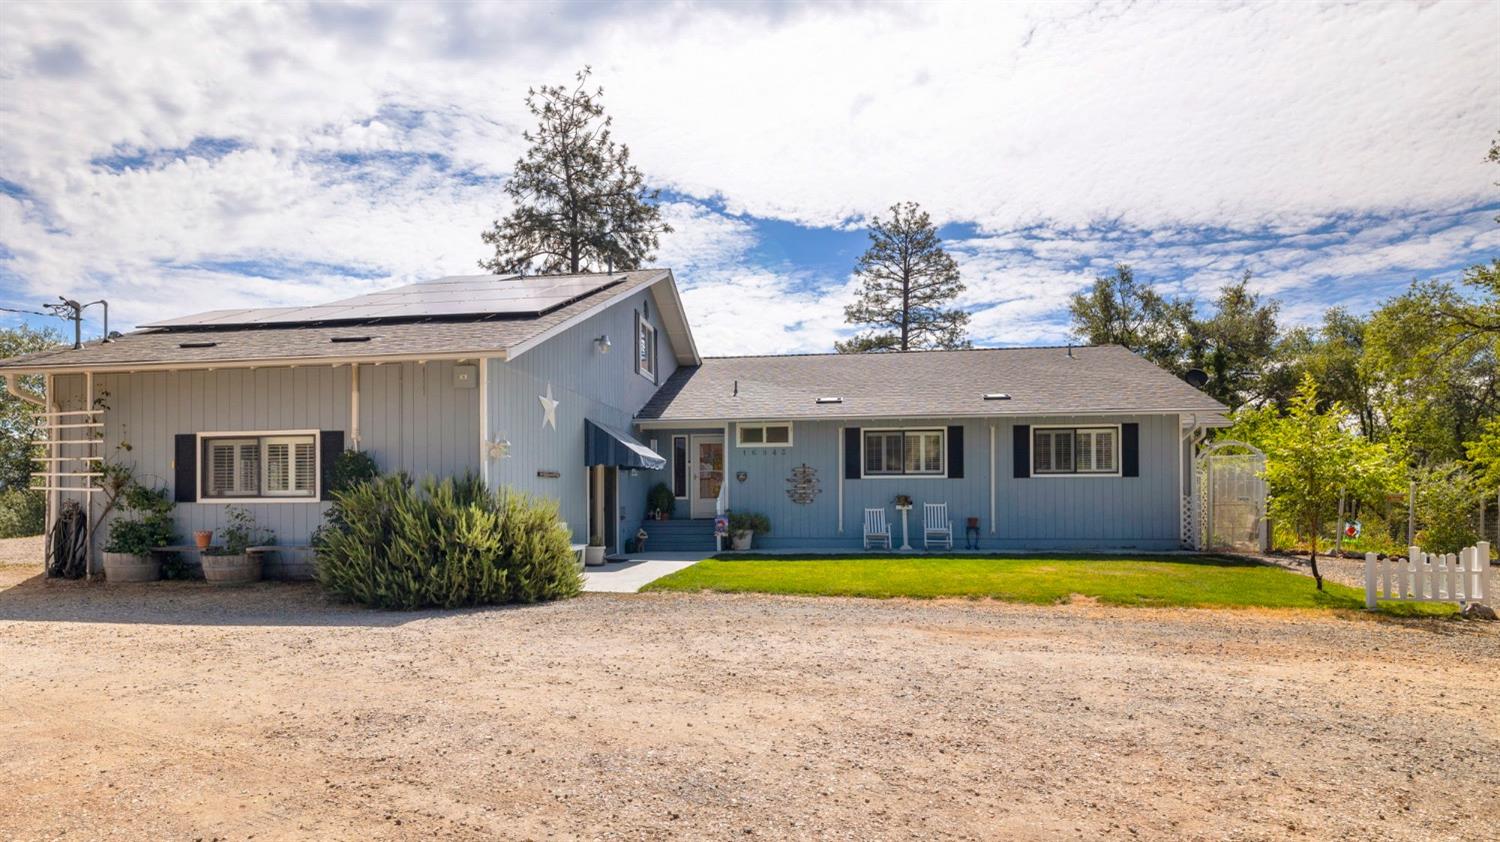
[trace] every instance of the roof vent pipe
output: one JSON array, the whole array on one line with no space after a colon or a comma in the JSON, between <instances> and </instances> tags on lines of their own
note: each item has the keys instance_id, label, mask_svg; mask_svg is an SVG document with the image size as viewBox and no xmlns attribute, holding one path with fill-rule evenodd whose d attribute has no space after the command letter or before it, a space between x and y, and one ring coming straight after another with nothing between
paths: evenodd
<instances>
[{"instance_id":1,"label":"roof vent pipe","mask_svg":"<svg viewBox=\"0 0 1500 842\"><path fill-rule=\"evenodd\" d=\"M1070 359L1074 357L1073 352L1073 346L1070 342L1067 347L1067 355Z\"/></svg>"},{"instance_id":2,"label":"roof vent pipe","mask_svg":"<svg viewBox=\"0 0 1500 842\"><path fill-rule=\"evenodd\" d=\"M733 381L733 396L737 397L738 393L738 383L737 379Z\"/></svg>"}]
</instances>

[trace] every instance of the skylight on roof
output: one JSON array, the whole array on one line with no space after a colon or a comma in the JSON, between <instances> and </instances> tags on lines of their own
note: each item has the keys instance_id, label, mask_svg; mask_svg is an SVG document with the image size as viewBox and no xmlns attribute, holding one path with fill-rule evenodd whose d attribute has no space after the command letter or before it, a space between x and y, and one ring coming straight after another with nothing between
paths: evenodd
<instances>
[{"instance_id":1,"label":"skylight on roof","mask_svg":"<svg viewBox=\"0 0 1500 842\"><path fill-rule=\"evenodd\" d=\"M1008 400L1012 398L1008 393L998 392L992 392L983 394L983 399L987 401L1004 400Z\"/></svg>"},{"instance_id":2,"label":"skylight on roof","mask_svg":"<svg viewBox=\"0 0 1500 842\"><path fill-rule=\"evenodd\" d=\"M816 404L841 404L843 401L843 397L831 396L825 396L816 398Z\"/></svg>"}]
</instances>

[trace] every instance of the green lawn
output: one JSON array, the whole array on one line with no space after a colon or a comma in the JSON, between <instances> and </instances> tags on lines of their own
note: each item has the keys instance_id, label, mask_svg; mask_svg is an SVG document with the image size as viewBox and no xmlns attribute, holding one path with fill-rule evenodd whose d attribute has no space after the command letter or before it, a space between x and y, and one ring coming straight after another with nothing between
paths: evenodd
<instances>
[{"instance_id":1,"label":"green lawn","mask_svg":"<svg viewBox=\"0 0 1500 842\"><path fill-rule=\"evenodd\" d=\"M928 598L951 597L986 598L1040 604L1062 603L1079 594L1113 605L1363 609L1363 593L1329 581L1320 594L1310 578L1266 565L1214 556L1036 556L1014 557L978 556L804 556L714 557L651 583L645 591L713 591L884 598L901 597ZM1403 614L1449 614L1456 608L1445 604L1382 605L1382 610Z\"/></svg>"}]
</instances>

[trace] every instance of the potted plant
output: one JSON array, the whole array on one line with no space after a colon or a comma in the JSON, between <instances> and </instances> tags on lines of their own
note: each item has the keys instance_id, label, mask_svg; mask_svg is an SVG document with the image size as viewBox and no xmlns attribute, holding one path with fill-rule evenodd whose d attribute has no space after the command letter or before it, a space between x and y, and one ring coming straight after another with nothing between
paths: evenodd
<instances>
[{"instance_id":1,"label":"potted plant","mask_svg":"<svg viewBox=\"0 0 1500 842\"><path fill-rule=\"evenodd\" d=\"M894 506L898 509L908 509L912 508L912 499L910 495L902 494L897 494L894 499Z\"/></svg>"},{"instance_id":2,"label":"potted plant","mask_svg":"<svg viewBox=\"0 0 1500 842\"><path fill-rule=\"evenodd\" d=\"M259 529L252 514L247 509L232 506L225 511L229 525L221 531L222 544L205 549L201 555L204 577L208 582L216 584L240 584L258 581L261 577L261 561L259 555L247 553L249 547L269 544L274 541L274 535L268 531Z\"/></svg>"},{"instance_id":3,"label":"potted plant","mask_svg":"<svg viewBox=\"0 0 1500 842\"><path fill-rule=\"evenodd\" d=\"M200 551L206 550L212 545L213 530L195 530L193 534L195 544Z\"/></svg>"},{"instance_id":4,"label":"potted plant","mask_svg":"<svg viewBox=\"0 0 1500 842\"><path fill-rule=\"evenodd\" d=\"M729 530L733 551L743 551L751 549L753 537L756 532L769 533L771 529L769 520L765 515L757 513L750 513L730 512L729 517Z\"/></svg>"},{"instance_id":5,"label":"potted plant","mask_svg":"<svg viewBox=\"0 0 1500 842\"><path fill-rule=\"evenodd\" d=\"M657 511L661 520L669 520L675 504L675 498L671 489L664 483L659 482L649 490L647 504L649 509L653 509Z\"/></svg>"},{"instance_id":6,"label":"potted plant","mask_svg":"<svg viewBox=\"0 0 1500 842\"><path fill-rule=\"evenodd\" d=\"M143 486L131 480L120 494L123 510L132 516L111 523L109 539L104 548L103 559L106 581L113 583L148 582L161 578L161 561L152 555L152 549L171 543L174 537L171 516L173 505L164 489L154 489Z\"/></svg>"}]
</instances>

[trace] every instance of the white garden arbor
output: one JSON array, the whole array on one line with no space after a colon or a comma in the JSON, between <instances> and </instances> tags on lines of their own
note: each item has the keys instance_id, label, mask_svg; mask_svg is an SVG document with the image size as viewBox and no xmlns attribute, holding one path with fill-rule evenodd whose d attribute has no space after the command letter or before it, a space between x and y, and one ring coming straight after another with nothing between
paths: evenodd
<instances>
[{"instance_id":1,"label":"white garden arbor","mask_svg":"<svg viewBox=\"0 0 1500 842\"><path fill-rule=\"evenodd\" d=\"M1265 473L1266 457L1262 451L1245 442L1224 439L1202 447L1194 458L1190 504L1192 511L1190 539L1193 549L1209 551L1266 552L1269 545L1269 523L1267 518Z\"/></svg>"}]
</instances>

